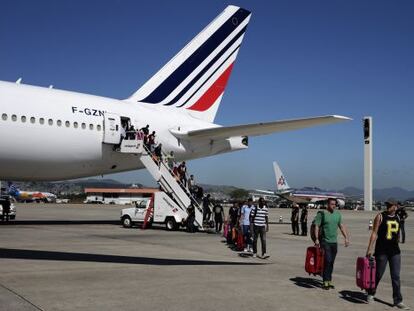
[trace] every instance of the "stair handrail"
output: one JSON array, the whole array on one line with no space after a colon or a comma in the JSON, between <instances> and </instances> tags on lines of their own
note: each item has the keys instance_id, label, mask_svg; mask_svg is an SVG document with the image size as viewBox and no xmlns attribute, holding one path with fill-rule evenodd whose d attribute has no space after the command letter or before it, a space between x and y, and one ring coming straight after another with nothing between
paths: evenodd
<instances>
[{"instance_id":1,"label":"stair handrail","mask_svg":"<svg viewBox=\"0 0 414 311\"><path fill-rule=\"evenodd\" d=\"M159 160L159 163L155 163L159 166L161 166L165 167L174 178L179 185L186 194L190 199L190 202L197 208L199 212L202 212L202 209L200 205L195 198L188 189L184 185L181 181L182 180L176 180L175 177L176 176L173 171L163 160ZM143 148L147 153L150 157L153 153L149 150L145 144L143 144ZM162 156L165 158L169 155L167 154L161 150ZM174 165L178 164L176 163L178 162L174 161ZM153 161L155 162L154 158Z\"/></svg>"}]
</instances>

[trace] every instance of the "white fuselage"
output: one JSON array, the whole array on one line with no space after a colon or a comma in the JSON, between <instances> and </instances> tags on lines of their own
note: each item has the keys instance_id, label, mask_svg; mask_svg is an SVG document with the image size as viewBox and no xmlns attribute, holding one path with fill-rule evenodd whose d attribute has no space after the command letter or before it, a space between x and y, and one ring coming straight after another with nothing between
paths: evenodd
<instances>
[{"instance_id":1,"label":"white fuselage","mask_svg":"<svg viewBox=\"0 0 414 311\"><path fill-rule=\"evenodd\" d=\"M124 100L119 100L72 92L5 82L0 82L0 180L58 180L100 175L144 168L137 155L122 154L113 150L114 144L104 143L105 130L109 127L104 123L105 115L113 114L122 117L128 117L136 129L150 125L150 131L156 131L156 141L162 143L164 152L174 151L176 160L187 160L248 148L241 143L242 137L218 140L201 139L181 141L171 134L170 130L191 130L209 128L219 126L192 117L181 110L170 107L137 103Z\"/></svg>"}]
</instances>

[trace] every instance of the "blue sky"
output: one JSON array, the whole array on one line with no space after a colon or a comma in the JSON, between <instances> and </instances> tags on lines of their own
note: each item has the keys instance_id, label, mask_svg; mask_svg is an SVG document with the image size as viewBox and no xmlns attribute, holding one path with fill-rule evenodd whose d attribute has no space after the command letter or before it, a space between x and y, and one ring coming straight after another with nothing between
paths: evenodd
<instances>
[{"instance_id":1,"label":"blue sky","mask_svg":"<svg viewBox=\"0 0 414 311\"><path fill-rule=\"evenodd\" d=\"M250 138L250 150L192 161L188 164L200 183L227 184L250 188L274 188L272 161L278 160L291 186L313 185L331 189L349 186L361 187L363 183L363 160L362 119L366 114L374 117L374 188L400 186L410 190L414 189L414 171L412 138L414 109L414 1L240 1L236 2L214 1L195 2L191 1L84 1L36 1L2 0L0 7L0 80L13 81L22 76L24 83L45 86L52 84L57 88L122 99L128 97L230 3L250 9L253 14L216 119L217 123L227 125L331 114L339 114L351 117L354 121L341 124ZM140 171L108 176L122 181L152 183L148 173Z\"/></svg>"}]
</instances>

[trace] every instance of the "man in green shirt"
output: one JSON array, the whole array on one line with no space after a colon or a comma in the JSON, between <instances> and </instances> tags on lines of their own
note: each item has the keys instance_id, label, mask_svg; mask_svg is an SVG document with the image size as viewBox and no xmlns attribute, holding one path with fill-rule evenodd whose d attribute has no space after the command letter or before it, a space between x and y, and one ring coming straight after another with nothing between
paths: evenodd
<instances>
[{"instance_id":1,"label":"man in green shirt","mask_svg":"<svg viewBox=\"0 0 414 311\"><path fill-rule=\"evenodd\" d=\"M349 246L349 236L345 226L342 222L342 217L339 211L335 210L337 202L335 198L329 198L327 203L328 205L326 211L319 211L316 216L313 223L314 236L316 237L315 246L320 247L324 250L324 267L322 275L323 279L323 289L329 290L334 288L332 281L332 274L338 246L337 245L338 227L345 238L345 247Z\"/></svg>"}]
</instances>

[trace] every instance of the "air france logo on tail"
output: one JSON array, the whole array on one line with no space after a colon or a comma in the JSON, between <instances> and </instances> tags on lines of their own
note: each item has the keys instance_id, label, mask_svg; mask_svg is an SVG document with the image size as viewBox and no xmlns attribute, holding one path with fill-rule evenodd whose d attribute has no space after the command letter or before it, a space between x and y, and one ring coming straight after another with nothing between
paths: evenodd
<instances>
[{"instance_id":1,"label":"air france logo on tail","mask_svg":"<svg viewBox=\"0 0 414 311\"><path fill-rule=\"evenodd\" d=\"M228 6L224 11L188 44L169 62L162 68L146 83L129 98L135 101L150 104L159 104L172 107L183 108L196 117L211 122L213 121L232 70L236 58L252 13L245 9L234 6Z\"/></svg>"},{"instance_id":2,"label":"air france logo on tail","mask_svg":"<svg viewBox=\"0 0 414 311\"><path fill-rule=\"evenodd\" d=\"M282 186L286 185L286 182L284 176L283 175L279 178L278 182L278 186Z\"/></svg>"}]
</instances>

